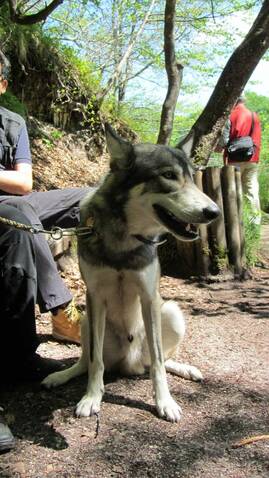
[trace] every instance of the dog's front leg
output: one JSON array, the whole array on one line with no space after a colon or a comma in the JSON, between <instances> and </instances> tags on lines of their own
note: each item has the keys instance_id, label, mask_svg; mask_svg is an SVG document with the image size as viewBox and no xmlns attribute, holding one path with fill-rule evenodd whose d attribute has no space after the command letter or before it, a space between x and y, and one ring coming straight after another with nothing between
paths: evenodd
<instances>
[{"instance_id":1,"label":"dog's front leg","mask_svg":"<svg viewBox=\"0 0 269 478\"><path fill-rule=\"evenodd\" d=\"M76 416L91 416L99 412L102 398L104 391L103 375L104 371L103 356L103 347L105 327L105 322L106 308L103 301L98 300L98 294L93 295L90 297L87 293L87 314L89 322L89 334L88 338L89 342L88 367L88 384L86 393L77 405L76 410Z\"/></svg>"},{"instance_id":2,"label":"dog's front leg","mask_svg":"<svg viewBox=\"0 0 269 478\"><path fill-rule=\"evenodd\" d=\"M163 417L172 422L179 422L181 415L181 408L175 401L170 394L167 382L162 346L161 327L161 321L160 298L157 292L153 298L142 298L142 308L143 316L150 353L151 359L151 376L153 384L154 395L157 409L159 416Z\"/></svg>"}]
</instances>

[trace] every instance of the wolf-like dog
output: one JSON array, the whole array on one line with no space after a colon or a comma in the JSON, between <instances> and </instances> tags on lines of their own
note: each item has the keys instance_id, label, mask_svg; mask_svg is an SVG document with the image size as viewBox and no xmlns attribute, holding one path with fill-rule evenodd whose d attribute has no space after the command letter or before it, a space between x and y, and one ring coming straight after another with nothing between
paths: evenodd
<instances>
[{"instance_id":1,"label":"wolf-like dog","mask_svg":"<svg viewBox=\"0 0 269 478\"><path fill-rule=\"evenodd\" d=\"M87 287L86 300L87 314L81 325L82 354L77 363L68 369L50 375L42 382L47 388L56 387L79 375L88 371L88 383L86 393L76 407L76 416L90 416L99 412L104 388L103 376L104 370L133 375L145 373L145 367L150 367L154 395L158 415L172 422L179 422L182 410L169 393L166 375L166 370L188 379L199 380L203 377L197 368L187 364L176 363L170 358L183 338L185 329L183 317L178 305L174 301L162 302L159 291L160 274L157 247L164 233L172 233L178 240L191 241L197 238L197 224L206 224L217 218L220 212L216 204L195 186L192 177L193 171L184 151L161 145L145 144L132 144L118 136L110 126L106 125L107 144L110 155L110 171L101 185L95 192L89 194L81 203L81 227L89 227L89 234L78 236L78 254L81 273Z\"/></svg>"}]
</instances>

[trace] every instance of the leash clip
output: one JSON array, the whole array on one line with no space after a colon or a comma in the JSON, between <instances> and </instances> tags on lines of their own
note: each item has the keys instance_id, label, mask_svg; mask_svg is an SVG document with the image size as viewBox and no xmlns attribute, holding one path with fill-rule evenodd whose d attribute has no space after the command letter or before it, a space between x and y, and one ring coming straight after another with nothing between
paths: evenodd
<instances>
[{"instance_id":1,"label":"leash clip","mask_svg":"<svg viewBox=\"0 0 269 478\"><path fill-rule=\"evenodd\" d=\"M62 229L59 227L53 227L50 232L51 238L55 240L59 240L62 239L62 238L64 234L63 229Z\"/></svg>"}]
</instances>

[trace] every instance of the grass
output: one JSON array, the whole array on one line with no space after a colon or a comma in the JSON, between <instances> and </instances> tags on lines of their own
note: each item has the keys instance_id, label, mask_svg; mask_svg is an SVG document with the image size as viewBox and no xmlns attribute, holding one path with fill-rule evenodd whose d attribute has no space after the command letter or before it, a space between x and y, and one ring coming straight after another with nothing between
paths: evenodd
<instances>
[{"instance_id":1,"label":"grass","mask_svg":"<svg viewBox=\"0 0 269 478\"><path fill-rule=\"evenodd\" d=\"M245 248L246 260L247 266L251 267L254 266L258 259L259 253L260 244L261 236L261 225L254 222L255 218L255 214L253 214L253 211L249 203L245 198L243 206L243 218L245 238ZM267 215L267 220L269 219L269 215ZM263 222L263 216L262 219Z\"/></svg>"}]
</instances>

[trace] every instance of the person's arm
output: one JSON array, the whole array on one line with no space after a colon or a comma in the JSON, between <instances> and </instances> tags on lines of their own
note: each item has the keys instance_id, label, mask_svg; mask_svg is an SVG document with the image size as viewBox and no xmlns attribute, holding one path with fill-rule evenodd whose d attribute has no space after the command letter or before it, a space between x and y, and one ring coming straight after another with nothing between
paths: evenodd
<instances>
[{"instance_id":1,"label":"person's arm","mask_svg":"<svg viewBox=\"0 0 269 478\"><path fill-rule=\"evenodd\" d=\"M31 164L21 162L15 166L15 170L0 170L0 190L4 191L11 194L24 195L31 192L33 183L32 178L32 168Z\"/></svg>"},{"instance_id":2,"label":"person's arm","mask_svg":"<svg viewBox=\"0 0 269 478\"><path fill-rule=\"evenodd\" d=\"M33 182L32 177L32 166L31 157L28 134L26 127L25 125L21 131L16 150L15 157L15 164L14 169L0 169L0 190L1 190L10 194L24 195L32 191Z\"/></svg>"}]
</instances>

